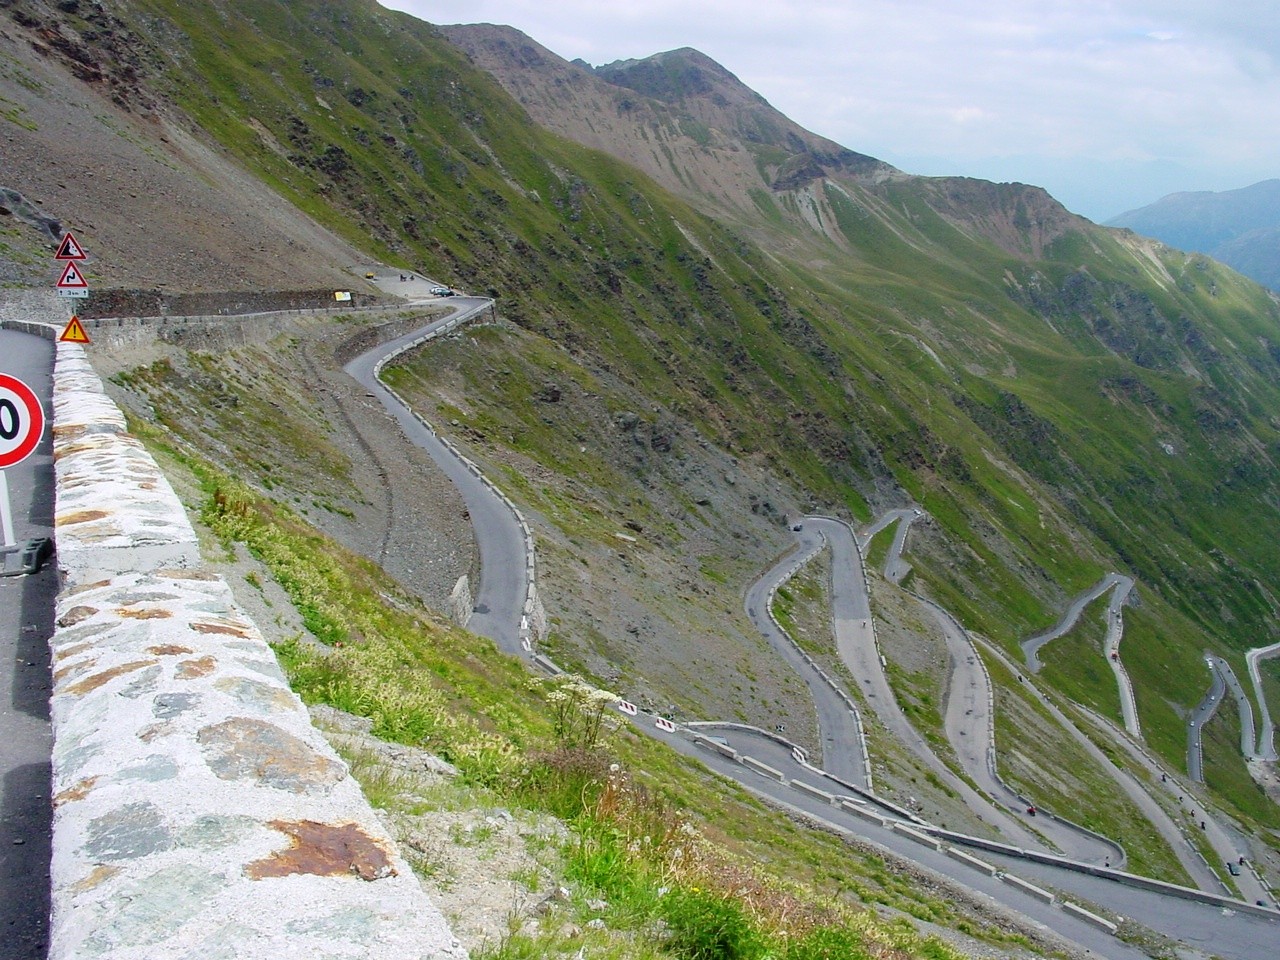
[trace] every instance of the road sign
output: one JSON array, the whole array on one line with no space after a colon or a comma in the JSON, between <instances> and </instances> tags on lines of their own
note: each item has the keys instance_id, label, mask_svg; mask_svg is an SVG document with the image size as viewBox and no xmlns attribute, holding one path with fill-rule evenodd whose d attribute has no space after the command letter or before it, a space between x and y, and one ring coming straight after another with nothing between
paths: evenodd
<instances>
[{"instance_id":1,"label":"road sign","mask_svg":"<svg viewBox=\"0 0 1280 960\"><path fill-rule=\"evenodd\" d=\"M0 469L13 466L25 459L34 451L44 433L45 419L44 411L34 391L21 380L6 374L0 374Z\"/></svg>"},{"instance_id":2,"label":"road sign","mask_svg":"<svg viewBox=\"0 0 1280 960\"><path fill-rule=\"evenodd\" d=\"M88 284L83 274L74 262L68 262L56 286L60 289L88 289Z\"/></svg>"},{"instance_id":3,"label":"road sign","mask_svg":"<svg viewBox=\"0 0 1280 960\"><path fill-rule=\"evenodd\" d=\"M60 260L75 261L87 259L86 254L72 233L68 232L63 237L54 259Z\"/></svg>"},{"instance_id":4,"label":"road sign","mask_svg":"<svg viewBox=\"0 0 1280 960\"><path fill-rule=\"evenodd\" d=\"M78 316L73 315L67 324L59 337L59 341L62 342L86 344L90 343L90 339Z\"/></svg>"},{"instance_id":5,"label":"road sign","mask_svg":"<svg viewBox=\"0 0 1280 960\"><path fill-rule=\"evenodd\" d=\"M89 289L65 289L59 288L54 291L59 296L65 298L79 298L81 299L89 297Z\"/></svg>"}]
</instances>

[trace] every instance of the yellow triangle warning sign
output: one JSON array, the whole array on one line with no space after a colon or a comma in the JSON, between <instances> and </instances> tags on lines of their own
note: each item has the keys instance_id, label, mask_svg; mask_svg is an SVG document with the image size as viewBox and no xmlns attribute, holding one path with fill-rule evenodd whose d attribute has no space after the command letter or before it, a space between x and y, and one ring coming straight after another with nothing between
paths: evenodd
<instances>
[{"instance_id":1,"label":"yellow triangle warning sign","mask_svg":"<svg viewBox=\"0 0 1280 960\"><path fill-rule=\"evenodd\" d=\"M60 342L87 344L91 342L84 327L77 316L73 315L70 319L59 338Z\"/></svg>"}]
</instances>

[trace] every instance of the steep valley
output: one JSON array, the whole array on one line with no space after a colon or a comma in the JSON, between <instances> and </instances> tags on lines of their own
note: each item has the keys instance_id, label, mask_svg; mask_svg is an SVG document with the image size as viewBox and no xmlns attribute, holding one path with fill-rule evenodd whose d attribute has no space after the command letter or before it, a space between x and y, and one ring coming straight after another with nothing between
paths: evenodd
<instances>
[{"instance_id":1,"label":"steep valley","mask_svg":"<svg viewBox=\"0 0 1280 960\"><path fill-rule=\"evenodd\" d=\"M919 505L929 517L911 532L908 588L947 607L974 636L1021 665L1019 642L1054 623L1071 600L1113 569L1136 578L1121 651L1134 685L1145 746L1169 771L1185 772L1185 720L1210 683L1202 653L1213 650L1246 677L1244 651L1278 640L1272 571L1280 568L1280 306L1273 295L1212 261L1083 221L1034 186L913 177L798 128L703 55L687 50L594 70L564 61L507 27L432 27L364 1L211 3L14 1L0 5L1 282L18 291L45 284L53 238L72 228L91 251L89 315L314 306L338 288L381 310L236 321L203 338L167 333L105 343L93 361L148 438L233 476L307 525L377 564L413 602L447 612L457 578L481 576L464 504L340 366L360 348L421 323L435 308L405 305L366 272L410 270L496 301L495 314L395 363L385 379L482 466L532 520L549 630L542 647L556 662L645 707L681 720L734 720L778 731L815 754L824 747L807 687L770 649L743 613L743 590L792 545L791 524L813 512L864 524L891 508ZM1003 767L1021 789L1104 834L1143 831L1145 820L1096 760L1069 739L990 653ZM872 570L872 604L894 693L958 776L941 724L949 668L939 637L908 596ZM1262 787L1276 763L1240 756L1237 720L1224 709L1207 729L1205 798L1241 827L1269 881L1280 879L1280 806ZM1118 722L1097 623L1083 621L1049 656L1043 686L1069 714L1076 699ZM870 734L885 795L973 833L990 826L874 725ZM824 559L784 599L812 654L841 676L826 618ZM1129 850L1135 872L1187 882L1165 844L1144 839ZM515 709L468 693L455 707L506 737ZM783 850L718 823L727 843L785 860ZM1280 709L1280 659L1261 665L1272 713ZM264 606L285 641L298 623ZM1076 722L1115 755L1089 720Z\"/></svg>"}]
</instances>

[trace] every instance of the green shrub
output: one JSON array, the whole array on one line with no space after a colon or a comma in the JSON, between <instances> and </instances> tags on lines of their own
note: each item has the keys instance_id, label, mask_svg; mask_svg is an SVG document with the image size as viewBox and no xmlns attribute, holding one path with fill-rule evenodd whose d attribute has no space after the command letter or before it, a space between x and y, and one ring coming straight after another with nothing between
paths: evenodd
<instances>
[{"instance_id":1,"label":"green shrub","mask_svg":"<svg viewBox=\"0 0 1280 960\"><path fill-rule=\"evenodd\" d=\"M766 955L764 939L737 903L723 895L703 891L698 888L677 888L667 893L661 902L661 914L669 928L669 946L678 956L693 960L746 960Z\"/></svg>"}]
</instances>

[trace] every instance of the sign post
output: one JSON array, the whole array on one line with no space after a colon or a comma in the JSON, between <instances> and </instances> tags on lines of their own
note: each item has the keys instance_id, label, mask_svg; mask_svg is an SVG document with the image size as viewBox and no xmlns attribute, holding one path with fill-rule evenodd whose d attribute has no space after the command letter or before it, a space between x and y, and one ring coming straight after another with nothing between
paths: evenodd
<instances>
[{"instance_id":1,"label":"sign post","mask_svg":"<svg viewBox=\"0 0 1280 960\"><path fill-rule=\"evenodd\" d=\"M34 391L25 382L6 374L0 374L0 531L3 535L3 547L15 547L10 500L5 470L27 458L36 448L44 432L45 422L44 411Z\"/></svg>"}]
</instances>

